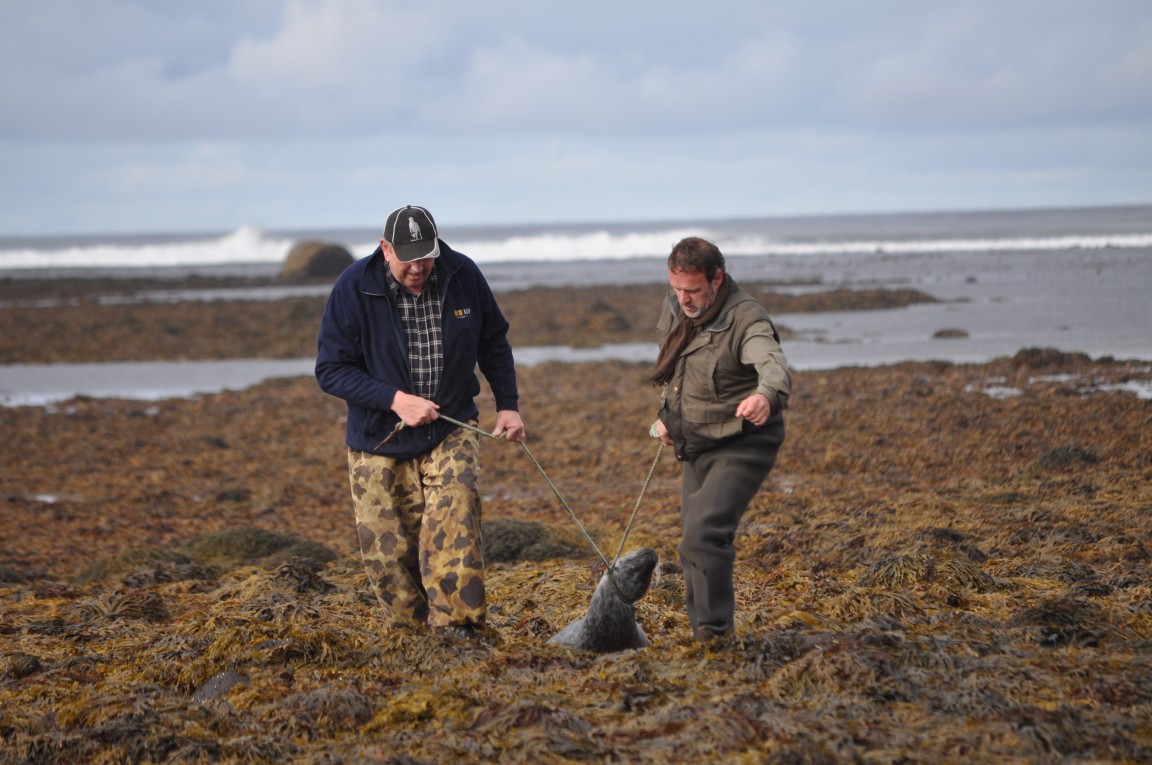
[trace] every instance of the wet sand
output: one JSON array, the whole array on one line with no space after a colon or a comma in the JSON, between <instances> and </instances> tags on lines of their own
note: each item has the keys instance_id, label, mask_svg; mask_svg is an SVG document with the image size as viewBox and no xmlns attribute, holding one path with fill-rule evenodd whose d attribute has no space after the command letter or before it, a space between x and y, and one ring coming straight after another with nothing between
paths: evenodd
<instances>
[{"instance_id":1,"label":"wet sand","mask_svg":"<svg viewBox=\"0 0 1152 765\"><path fill-rule=\"evenodd\" d=\"M358 565L342 443L343 407L305 378L275 380L241 391L157 401L79 398L49 407L0 410L0 762L152 761L157 762L957 762L1134 762L1152 759L1152 513L1152 402L1113 386L1152 379L1148 363L1036 349L982 364L928 362L798 372L785 445L773 474L746 515L737 544L739 622L736 640L704 649L689 640L676 555L679 471L667 454L657 464L626 546L652 545L662 556L661 576L637 610L653 648L600 658L543 645L586 606L601 565L539 473L518 447L485 440L482 453L486 532L505 546L489 550L489 629L477 645L385 631ZM534 454L603 551L613 554L657 452L647 433L658 393L643 382L648 364L606 361L580 364L545 363L521 370L524 415ZM76 308L0 310L4 361L304 356L311 353L321 299L100 307L79 296ZM584 344L592 334L627 343L647 331L649 312L635 319L637 296L598 289L527 290L502 297L519 344ZM856 310L897 296L879 289L873 296L822 294L823 310ZM484 396L481 425L492 426L491 401Z\"/></svg>"}]
</instances>

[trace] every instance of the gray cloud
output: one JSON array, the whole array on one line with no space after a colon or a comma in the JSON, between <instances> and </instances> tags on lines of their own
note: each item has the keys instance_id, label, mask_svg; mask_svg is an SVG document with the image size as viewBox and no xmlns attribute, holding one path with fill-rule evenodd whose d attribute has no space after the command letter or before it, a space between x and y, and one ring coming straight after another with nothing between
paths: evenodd
<instances>
[{"instance_id":1,"label":"gray cloud","mask_svg":"<svg viewBox=\"0 0 1152 765\"><path fill-rule=\"evenodd\" d=\"M1000 3L822 2L799 9L768 3L712 2L706 10L674 3L637 8L617 3L582 3L578 14L531 2L430 4L426 6L358 0L174 4L53 1L9 7L2 37L5 66L0 85L0 135L8 138L121 139L216 139L371 134L390 127L436 131L656 132L776 125L911 127L997 126L1066 121L1099 122L1152 117L1152 7L1141 0Z\"/></svg>"},{"instance_id":2,"label":"gray cloud","mask_svg":"<svg viewBox=\"0 0 1152 765\"><path fill-rule=\"evenodd\" d=\"M1152 7L1146 0L872 0L662 2L628 3L590 0L574 5L515 0L415 4L383 0L199 0L188 4L146 0L39 0L4 3L0 51L0 232L219 228L248 224L288 227L374 223L379 209L418 198L457 222L532 221L1099 203L1149 201L1152 172Z\"/></svg>"}]
</instances>

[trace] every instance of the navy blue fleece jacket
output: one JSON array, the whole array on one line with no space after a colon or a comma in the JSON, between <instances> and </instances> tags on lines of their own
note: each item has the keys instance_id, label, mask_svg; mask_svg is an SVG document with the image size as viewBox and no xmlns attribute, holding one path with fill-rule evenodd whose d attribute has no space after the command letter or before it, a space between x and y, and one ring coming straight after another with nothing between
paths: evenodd
<instances>
[{"instance_id":1,"label":"navy blue fleece jacket","mask_svg":"<svg viewBox=\"0 0 1152 765\"><path fill-rule=\"evenodd\" d=\"M339 276L327 302L319 332L315 375L322 391L346 401L348 409L346 443L349 448L405 459L426 453L442 441L456 426L439 419L425 426L401 428L385 445L377 447L393 431L400 418L390 410L396 391L413 392L405 331L383 271L387 266L379 248L370 256L353 263ZM508 324L476 263L439 241L440 253L435 265L443 310L441 324L443 331L444 365L439 387L433 399L442 413L464 422L479 417L474 398L481 391L475 368L479 368L492 388L497 410L517 410L518 394L512 350L507 338Z\"/></svg>"}]
</instances>

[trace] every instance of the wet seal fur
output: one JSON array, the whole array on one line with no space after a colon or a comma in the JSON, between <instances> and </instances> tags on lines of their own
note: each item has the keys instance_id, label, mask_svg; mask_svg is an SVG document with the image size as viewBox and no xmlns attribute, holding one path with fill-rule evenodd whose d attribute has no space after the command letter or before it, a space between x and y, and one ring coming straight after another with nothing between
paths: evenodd
<instances>
[{"instance_id":1,"label":"wet seal fur","mask_svg":"<svg viewBox=\"0 0 1152 765\"><path fill-rule=\"evenodd\" d=\"M658 561L658 554L650 548L640 548L620 558L614 566L615 585L606 573L601 578L593 594L587 613L564 628L549 640L547 644L562 645L602 653L649 647L651 643L636 620L634 603L646 594Z\"/></svg>"}]
</instances>

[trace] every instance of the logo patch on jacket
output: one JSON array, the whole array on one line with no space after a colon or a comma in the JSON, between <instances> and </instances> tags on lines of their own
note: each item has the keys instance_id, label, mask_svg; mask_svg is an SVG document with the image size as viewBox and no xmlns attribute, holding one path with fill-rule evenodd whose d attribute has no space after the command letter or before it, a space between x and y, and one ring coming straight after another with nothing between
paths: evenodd
<instances>
[{"instance_id":1,"label":"logo patch on jacket","mask_svg":"<svg viewBox=\"0 0 1152 765\"><path fill-rule=\"evenodd\" d=\"M471 315L471 308L463 308L461 309L453 309L453 316L458 319L465 318Z\"/></svg>"}]
</instances>

